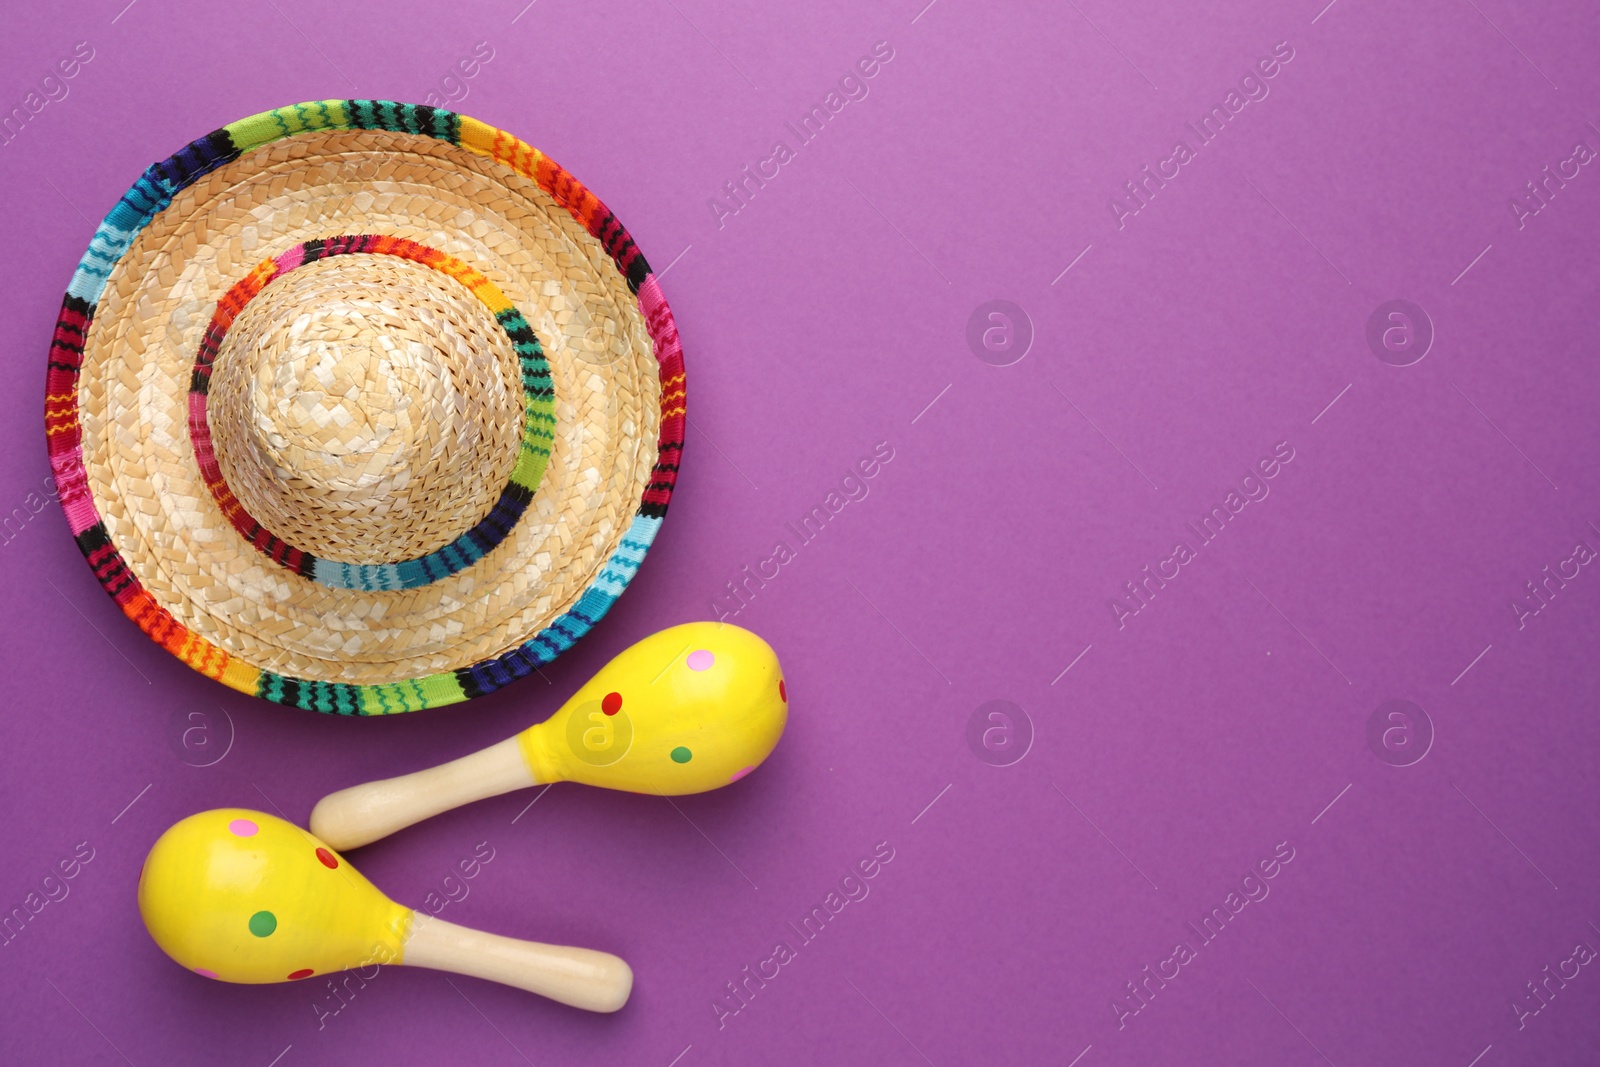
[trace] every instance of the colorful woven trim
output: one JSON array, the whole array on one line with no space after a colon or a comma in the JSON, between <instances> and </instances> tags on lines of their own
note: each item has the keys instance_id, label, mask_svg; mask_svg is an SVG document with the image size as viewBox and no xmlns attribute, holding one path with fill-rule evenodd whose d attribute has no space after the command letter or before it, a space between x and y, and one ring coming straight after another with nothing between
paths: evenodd
<instances>
[{"instance_id":1,"label":"colorful woven trim","mask_svg":"<svg viewBox=\"0 0 1600 1067\"><path fill-rule=\"evenodd\" d=\"M469 117L424 106L372 100L329 100L280 108L241 120L197 140L146 171L101 223L71 280L53 336L47 371L45 417L50 459L63 509L77 544L106 591L146 634L193 668L242 692L314 711L347 715L387 714L444 705L486 694L534 671L567 649L605 614L635 574L664 517L675 483L685 432L685 379L682 352L673 316L644 257L615 216L577 180L537 150L510 135ZM604 246L637 300L660 367L661 413L657 458L638 510L618 548L571 609L519 647L468 667L381 686L333 683L287 677L252 667L184 627L139 584L112 543L90 493L83 459L77 388L87 333L110 272L143 227L187 185L244 153L292 135L329 129L375 129L435 137L491 159L534 181Z\"/></svg>"},{"instance_id":2,"label":"colorful woven trim","mask_svg":"<svg viewBox=\"0 0 1600 1067\"><path fill-rule=\"evenodd\" d=\"M219 300L197 355L191 380L189 428L197 464L221 511L240 534L272 560L317 583L334 588L368 591L419 588L468 568L502 542L515 527L537 489L550 456L555 426L553 385L542 348L524 317L485 275L453 256L409 240L382 235L339 236L306 242L258 265ZM216 457L208 421L207 404L213 365L229 328L248 303L274 280L303 265L335 256L360 253L391 255L425 265L459 281L481 301L505 331L519 358L525 398L525 422L520 454L506 486L488 516L448 545L413 560L376 564L350 564L320 558L289 545L250 515L228 486Z\"/></svg>"}]
</instances>

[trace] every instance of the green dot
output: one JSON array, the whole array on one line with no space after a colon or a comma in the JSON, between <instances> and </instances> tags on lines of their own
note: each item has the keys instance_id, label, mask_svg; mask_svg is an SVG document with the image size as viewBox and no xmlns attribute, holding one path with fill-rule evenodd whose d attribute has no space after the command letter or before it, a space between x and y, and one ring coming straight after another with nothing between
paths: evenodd
<instances>
[{"instance_id":1,"label":"green dot","mask_svg":"<svg viewBox=\"0 0 1600 1067\"><path fill-rule=\"evenodd\" d=\"M686 747L680 746L673 749L670 754L671 758L674 762L682 764L690 761L692 757L692 752Z\"/></svg>"},{"instance_id":2,"label":"green dot","mask_svg":"<svg viewBox=\"0 0 1600 1067\"><path fill-rule=\"evenodd\" d=\"M251 933L258 937L267 937L275 931L277 924L276 918L272 912L263 910L252 915L248 923Z\"/></svg>"}]
</instances>

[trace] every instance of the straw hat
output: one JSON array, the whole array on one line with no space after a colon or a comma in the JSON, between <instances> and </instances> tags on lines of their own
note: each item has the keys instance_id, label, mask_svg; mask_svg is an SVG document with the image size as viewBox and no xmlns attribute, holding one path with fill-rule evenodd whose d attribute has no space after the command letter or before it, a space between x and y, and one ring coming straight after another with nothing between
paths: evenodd
<instances>
[{"instance_id":1,"label":"straw hat","mask_svg":"<svg viewBox=\"0 0 1600 1067\"><path fill-rule=\"evenodd\" d=\"M662 522L676 477L685 420L685 374L674 319L644 258L606 207L560 167L511 135L450 111L384 101L331 100L282 108L229 124L148 169L100 225L70 284L50 350L45 419L55 482L74 537L107 592L146 633L195 669L245 693L318 711L362 715L414 710L484 695L552 660L603 616L634 574Z\"/></svg>"}]
</instances>

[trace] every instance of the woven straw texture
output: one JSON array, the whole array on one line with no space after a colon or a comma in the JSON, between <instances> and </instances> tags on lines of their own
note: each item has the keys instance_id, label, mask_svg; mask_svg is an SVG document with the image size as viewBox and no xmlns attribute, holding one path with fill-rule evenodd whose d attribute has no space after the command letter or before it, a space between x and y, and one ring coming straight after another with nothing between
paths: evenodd
<instances>
[{"instance_id":1,"label":"woven straw texture","mask_svg":"<svg viewBox=\"0 0 1600 1067\"><path fill-rule=\"evenodd\" d=\"M684 380L675 324L647 264L610 211L560 168L511 136L451 112L379 101L328 101L272 111L225 127L150 169L101 225L70 286L52 346L46 408L52 464L74 536L108 592L146 632L193 667L247 693L320 711L359 715L413 710L482 695L546 663L594 624L633 576L666 511L683 442Z\"/></svg>"},{"instance_id":2,"label":"woven straw texture","mask_svg":"<svg viewBox=\"0 0 1600 1067\"><path fill-rule=\"evenodd\" d=\"M221 474L248 512L299 547L331 559L370 564L435 551L488 512L517 455L522 412L515 356L502 329L468 291L444 289L428 270L392 256L327 259L297 271L263 291L233 324L221 349L208 393L208 415Z\"/></svg>"}]
</instances>

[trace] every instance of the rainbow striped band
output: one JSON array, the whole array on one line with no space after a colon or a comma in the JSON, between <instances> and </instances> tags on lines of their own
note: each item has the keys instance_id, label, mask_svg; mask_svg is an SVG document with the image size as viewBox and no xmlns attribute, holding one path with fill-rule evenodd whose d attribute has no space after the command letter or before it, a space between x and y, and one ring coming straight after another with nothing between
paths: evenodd
<instances>
[{"instance_id":1,"label":"rainbow striped band","mask_svg":"<svg viewBox=\"0 0 1600 1067\"><path fill-rule=\"evenodd\" d=\"M71 533L105 590L145 633L192 668L247 694L319 712L347 715L388 714L450 704L492 692L546 664L584 635L610 608L637 571L664 518L676 480L686 423L684 362L675 322L653 273L626 230L603 203L560 166L517 138L469 117L430 107L375 100L326 100L277 109L246 118L200 138L145 171L98 227L70 282L53 336L46 380L45 420L51 466ZM184 187L247 152L295 134L334 129L381 130L437 138L496 162L532 180L601 243L636 298L659 365L661 408L656 460L635 516L614 553L571 607L521 646L469 666L394 683L363 685L303 679L262 671L183 626L139 583L112 541L93 500L84 464L78 390L86 337L111 271L141 231Z\"/></svg>"},{"instance_id":2,"label":"rainbow striped band","mask_svg":"<svg viewBox=\"0 0 1600 1067\"><path fill-rule=\"evenodd\" d=\"M368 591L418 588L466 569L501 543L515 527L537 489L550 456L555 426L553 382L539 341L520 312L487 277L458 258L408 239L358 234L308 241L260 264L231 288L218 304L200 346L191 379L188 421L196 462L223 515L243 537L271 559L306 578L332 588ZM206 409L213 365L229 328L248 303L276 279L303 265L335 256L360 253L390 255L425 265L459 281L490 311L507 335L519 359L525 402L524 430L518 460L494 507L478 524L445 546L412 560L375 564L353 564L323 559L294 547L269 531L247 511L228 486L215 453Z\"/></svg>"}]
</instances>

